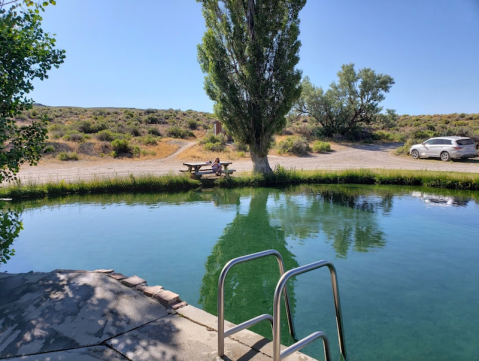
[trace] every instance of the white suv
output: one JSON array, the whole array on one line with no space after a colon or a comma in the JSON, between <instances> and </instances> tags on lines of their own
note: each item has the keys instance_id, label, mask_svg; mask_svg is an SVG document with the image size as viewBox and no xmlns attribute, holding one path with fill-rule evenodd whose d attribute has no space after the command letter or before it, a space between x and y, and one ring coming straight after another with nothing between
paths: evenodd
<instances>
[{"instance_id":1,"label":"white suv","mask_svg":"<svg viewBox=\"0 0 479 361\"><path fill-rule=\"evenodd\" d=\"M420 144L413 145L408 152L414 159L432 157L439 157L444 161L448 161L454 158L472 158L477 156L477 152L475 142L471 139L466 137L453 136L443 137L432 138Z\"/></svg>"}]
</instances>

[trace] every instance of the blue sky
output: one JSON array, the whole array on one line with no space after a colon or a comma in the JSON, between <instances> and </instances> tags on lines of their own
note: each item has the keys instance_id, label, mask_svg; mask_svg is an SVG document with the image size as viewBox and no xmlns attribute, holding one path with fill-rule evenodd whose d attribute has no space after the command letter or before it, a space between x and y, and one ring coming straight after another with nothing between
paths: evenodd
<instances>
[{"instance_id":1,"label":"blue sky","mask_svg":"<svg viewBox=\"0 0 479 361\"><path fill-rule=\"evenodd\" d=\"M391 75L396 81L382 106L395 109L401 114L479 113L479 0L309 0L300 14L302 44L298 68L316 85L326 88L335 80L342 64L355 63L357 68L369 67L377 72ZM67 59L60 69L51 70L48 80L35 82L35 89L31 94L35 101L46 105L63 106L100 107L104 106L212 111L212 103L203 90L203 75L198 64L196 46L200 43L205 29L200 4L193 0L145 0L138 2L123 0L57 0L57 6L48 6L44 16L43 26L46 31L56 34L57 46L66 50Z\"/></svg>"}]
</instances>

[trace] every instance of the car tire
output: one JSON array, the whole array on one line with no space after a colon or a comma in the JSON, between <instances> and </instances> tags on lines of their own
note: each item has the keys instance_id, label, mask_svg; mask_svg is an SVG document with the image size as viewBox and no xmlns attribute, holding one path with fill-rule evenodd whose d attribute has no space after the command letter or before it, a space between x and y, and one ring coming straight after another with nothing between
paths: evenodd
<instances>
[{"instance_id":1,"label":"car tire","mask_svg":"<svg viewBox=\"0 0 479 361\"><path fill-rule=\"evenodd\" d=\"M418 150L412 150L411 153L412 158L415 159L419 159L420 155L419 157L419 153Z\"/></svg>"},{"instance_id":2,"label":"car tire","mask_svg":"<svg viewBox=\"0 0 479 361\"><path fill-rule=\"evenodd\" d=\"M442 152L440 155L441 160L444 161L450 161L451 159L450 154L447 152Z\"/></svg>"}]
</instances>

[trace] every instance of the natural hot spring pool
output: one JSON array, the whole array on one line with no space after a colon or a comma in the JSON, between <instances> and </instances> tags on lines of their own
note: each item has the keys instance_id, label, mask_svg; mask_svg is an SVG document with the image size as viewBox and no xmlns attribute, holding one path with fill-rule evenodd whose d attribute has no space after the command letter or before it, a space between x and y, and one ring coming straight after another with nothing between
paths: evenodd
<instances>
[{"instance_id":1,"label":"natural hot spring pool","mask_svg":"<svg viewBox=\"0 0 479 361\"><path fill-rule=\"evenodd\" d=\"M288 269L327 258L337 267L349 360L479 360L479 194L390 187L328 186L300 186L283 189L246 189L220 190L164 195L130 195L71 197L7 205L17 209L24 228L12 243L16 253L0 270L9 272L50 271L57 268L84 269L112 268L126 275L137 275L147 280L150 285L159 284L180 294L181 299L216 314L216 289L219 272L228 260L243 255L273 248L283 255ZM273 258L237 266L227 279L226 302L226 318L237 323L262 313L271 313L273 292L278 278L276 262ZM323 269L298 277L290 286L296 326L300 338L316 330L324 330L330 338L334 359L338 359L334 311L328 271ZM303 351L318 358L322 357L321 345L318 341ZM269 325L263 324L253 330L270 337ZM287 330L283 329L283 342L288 343Z\"/></svg>"}]
</instances>

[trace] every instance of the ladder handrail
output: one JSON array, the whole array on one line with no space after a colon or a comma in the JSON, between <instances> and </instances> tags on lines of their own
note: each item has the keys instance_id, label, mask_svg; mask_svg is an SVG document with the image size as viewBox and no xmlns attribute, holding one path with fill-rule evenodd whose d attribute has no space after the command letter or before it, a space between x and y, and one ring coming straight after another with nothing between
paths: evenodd
<instances>
[{"instance_id":1,"label":"ladder handrail","mask_svg":"<svg viewBox=\"0 0 479 361\"><path fill-rule=\"evenodd\" d=\"M280 253L275 250L268 250L260 252L236 258L228 262L224 267L220 275L218 282L218 302L217 306L218 322L218 356L224 356L224 338L261 321L267 319L272 321L271 315L262 315L244 322L240 325L233 328L227 331L227 335L225 335L224 324L224 285L227 273L235 265L256 259L272 255L276 257L279 265L281 279L285 276L284 267L284 262ZM286 286L282 290L284 297L290 332L293 337L295 333L288 295Z\"/></svg>"},{"instance_id":2,"label":"ladder handrail","mask_svg":"<svg viewBox=\"0 0 479 361\"><path fill-rule=\"evenodd\" d=\"M334 266L330 261L322 260L290 270L282 276L277 285L274 296L273 307L273 361L279 361L294 351L300 350L308 344L320 337L323 339L326 361L329 361L329 346L324 334L320 333L321 335L314 333L307 337L297 342L282 352L280 349L280 296L287 283L290 278L322 267L327 266L330 272L332 285L338 333L340 352L344 360L346 360L346 348L345 344L340 302L337 277L336 271Z\"/></svg>"}]
</instances>

